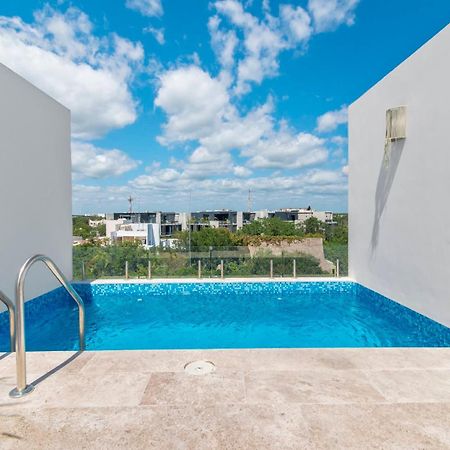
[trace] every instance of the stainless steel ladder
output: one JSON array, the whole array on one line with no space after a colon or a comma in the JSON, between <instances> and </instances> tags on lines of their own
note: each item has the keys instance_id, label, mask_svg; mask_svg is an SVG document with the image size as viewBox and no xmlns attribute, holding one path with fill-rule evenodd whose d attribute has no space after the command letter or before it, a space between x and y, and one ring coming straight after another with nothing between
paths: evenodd
<instances>
[{"instance_id":1,"label":"stainless steel ladder","mask_svg":"<svg viewBox=\"0 0 450 450\"><path fill-rule=\"evenodd\" d=\"M10 348L11 352L15 352L15 308L13 303L0 289L0 301L5 304L7 308L9 313L10 325Z\"/></svg>"},{"instance_id":2,"label":"stainless steel ladder","mask_svg":"<svg viewBox=\"0 0 450 450\"><path fill-rule=\"evenodd\" d=\"M38 254L28 259L21 268L19 272L16 284L15 331L16 368L17 376L17 386L10 392L10 396L14 398L19 398L33 391L34 385L27 385L26 378L26 360L25 337L24 300L24 284L26 275L33 264L39 261L43 262L78 305L79 315L79 345L81 352L85 347L85 311L84 302L52 260L46 256Z\"/></svg>"}]
</instances>

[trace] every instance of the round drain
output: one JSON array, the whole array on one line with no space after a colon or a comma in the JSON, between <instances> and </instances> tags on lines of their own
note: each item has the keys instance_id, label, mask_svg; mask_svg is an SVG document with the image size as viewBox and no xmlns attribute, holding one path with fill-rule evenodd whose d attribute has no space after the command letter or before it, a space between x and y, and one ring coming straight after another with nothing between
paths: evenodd
<instances>
[{"instance_id":1,"label":"round drain","mask_svg":"<svg viewBox=\"0 0 450 450\"><path fill-rule=\"evenodd\" d=\"M211 373L215 371L215 366L212 362L200 360L201 361L195 361L187 363L184 367L185 372L192 375L203 375Z\"/></svg>"}]
</instances>

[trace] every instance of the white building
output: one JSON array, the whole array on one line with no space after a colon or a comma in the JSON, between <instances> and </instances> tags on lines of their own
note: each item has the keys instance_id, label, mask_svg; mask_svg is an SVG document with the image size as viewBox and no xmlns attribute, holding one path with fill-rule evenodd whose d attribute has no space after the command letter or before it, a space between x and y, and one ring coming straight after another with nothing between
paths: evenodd
<instances>
[{"instance_id":1,"label":"white building","mask_svg":"<svg viewBox=\"0 0 450 450\"><path fill-rule=\"evenodd\" d=\"M106 219L105 221L106 237L110 239L112 238L112 233L117 231L120 227L122 225L128 222L130 222L126 219L116 219L118 220L110 219Z\"/></svg>"},{"instance_id":2,"label":"white building","mask_svg":"<svg viewBox=\"0 0 450 450\"><path fill-rule=\"evenodd\" d=\"M265 219L269 217L269 212L266 208L265 210L261 210L255 211L255 219Z\"/></svg>"},{"instance_id":3,"label":"white building","mask_svg":"<svg viewBox=\"0 0 450 450\"><path fill-rule=\"evenodd\" d=\"M113 242L140 241L146 248L157 247L164 244L161 240L161 226L157 223L133 223L126 219L108 220L105 221L106 229L106 237L110 239Z\"/></svg>"},{"instance_id":4,"label":"white building","mask_svg":"<svg viewBox=\"0 0 450 450\"><path fill-rule=\"evenodd\" d=\"M449 146L450 106L450 25L440 32L350 106L349 117L349 273L356 281L450 327L450 290L448 281L450 270L450 210L447 206L450 189L450 150ZM426 215L417 215L417 205L426 205ZM389 133L393 140L386 142L386 137ZM403 106L401 110L386 111Z\"/></svg>"},{"instance_id":5,"label":"white building","mask_svg":"<svg viewBox=\"0 0 450 450\"><path fill-rule=\"evenodd\" d=\"M106 220L104 219L95 220L89 219L89 226L95 228L106 223Z\"/></svg>"},{"instance_id":6,"label":"white building","mask_svg":"<svg viewBox=\"0 0 450 450\"><path fill-rule=\"evenodd\" d=\"M329 224L334 223L333 218L333 212L329 211L316 211L305 209L301 209L299 210L298 210L296 223L302 223L306 221L308 219L313 217L325 223Z\"/></svg>"},{"instance_id":7,"label":"white building","mask_svg":"<svg viewBox=\"0 0 450 450\"><path fill-rule=\"evenodd\" d=\"M309 208L283 208L278 210L267 212L266 216L262 215L260 211L257 215L258 218L271 217L275 217L285 221L293 222L297 224L301 224L308 219L313 217L325 223L330 224L336 223L333 220L333 212L329 211L316 211Z\"/></svg>"}]
</instances>

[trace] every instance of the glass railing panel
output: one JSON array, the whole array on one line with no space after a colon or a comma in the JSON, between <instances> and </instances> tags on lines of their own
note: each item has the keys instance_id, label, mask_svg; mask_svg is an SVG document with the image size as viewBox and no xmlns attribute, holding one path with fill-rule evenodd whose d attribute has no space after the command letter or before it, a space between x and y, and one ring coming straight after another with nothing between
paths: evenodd
<instances>
[{"instance_id":1,"label":"glass railing panel","mask_svg":"<svg viewBox=\"0 0 450 450\"><path fill-rule=\"evenodd\" d=\"M200 261L201 276L205 278L220 278L222 273L221 267L223 262L223 278L266 277L280 277L284 278L312 276L335 276L338 268L340 276L346 276L348 272L348 244L324 242L322 254L291 253L269 249L259 249L250 251L248 247L212 247L192 248L190 252L185 249L146 249L142 246L132 245L84 246L73 247L73 276L75 280L105 278L125 278L127 272L129 278L197 278Z\"/></svg>"},{"instance_id":2,"label":"glass railing panel","mask_svg":"<svg viewBox=\"0 0 450 450\"><path fill-rule=\"evenodd\" d=\"M335 267L335 273L337 269L339 277L348 276L348 243L329 242L325 241L324 244L324 251L325 259L331 262Z\"/></svg>"}]
</instances>

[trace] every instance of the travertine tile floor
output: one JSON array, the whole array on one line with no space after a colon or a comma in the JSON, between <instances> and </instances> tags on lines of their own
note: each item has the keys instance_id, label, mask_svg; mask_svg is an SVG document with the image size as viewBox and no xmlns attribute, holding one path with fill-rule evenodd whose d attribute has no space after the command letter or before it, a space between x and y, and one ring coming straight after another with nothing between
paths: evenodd
<instances>
[{"instance_id":1,"label":"travertine tile floor","mask_svg":"<svg viewBox=\"0 0 450 450\"><path fill-rule=\"evenodd\" d=\"M450 348L434 349L300 349L88 352L77 355L67 352L28 353L28 379L37 386L33 393L19 400L10 399L7 394L14 385L15 355L0 355L0 449L7 449L209 449L372 449L450 449ZM196 360L208 360L216 364L216 371L206 375L190 375L184 371L185 364Z\"/></svg>"}]
</instances>

